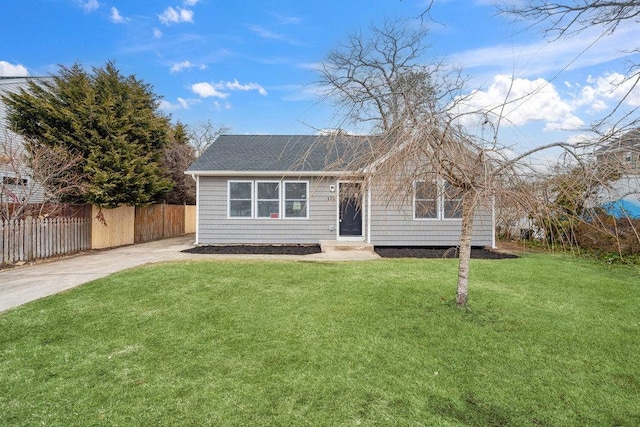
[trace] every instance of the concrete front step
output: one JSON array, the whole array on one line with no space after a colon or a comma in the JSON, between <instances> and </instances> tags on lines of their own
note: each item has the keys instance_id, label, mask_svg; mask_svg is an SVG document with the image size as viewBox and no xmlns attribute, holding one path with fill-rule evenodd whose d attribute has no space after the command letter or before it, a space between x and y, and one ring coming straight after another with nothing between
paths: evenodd
<instances>
[{"instance_id":1,"label":"concrete front step","mask_svg":"<svg viewBox=\"0 0 640 427\"><path fill-rule=\"evenodd\" d=\"M344 241L324 240L320 240L321 252L334 251L353 251L374 252L374 246L369 243L361 241Z\"/></svg>"}]
</instances>

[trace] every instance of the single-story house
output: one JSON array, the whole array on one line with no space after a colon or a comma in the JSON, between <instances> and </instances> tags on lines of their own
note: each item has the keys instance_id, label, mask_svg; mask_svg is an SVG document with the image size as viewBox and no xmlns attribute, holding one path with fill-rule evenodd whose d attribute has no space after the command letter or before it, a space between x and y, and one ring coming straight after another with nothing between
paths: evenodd
<instances>
[{"instance_id":1,"label":"single-story house","mask_svg":"<svg viewBox=\"0 0 640 427\"><path fill-rule=\"evenodd\" d=\"M356 172L327 169L327 165L339 164L335 144L324 144L322 140L330 137L319 135L222 135L213 142L185 173L192 175L197 183L197 220L196 245L273 244L318 244L322 241L362 241L375 246L432 247L449 247L458 246L461 226L460 210L455 201L446 199L444 191L433 192L419 183L408 189L404 202L389 203L389 199L378 193L374 178L368 183ZM472 246L495 246L493 207L480 210L475 219ZM361 136L341 136L343 144L356 143ZM354 186L361 191L353 191Z\"/></svg>"}]
</instances>

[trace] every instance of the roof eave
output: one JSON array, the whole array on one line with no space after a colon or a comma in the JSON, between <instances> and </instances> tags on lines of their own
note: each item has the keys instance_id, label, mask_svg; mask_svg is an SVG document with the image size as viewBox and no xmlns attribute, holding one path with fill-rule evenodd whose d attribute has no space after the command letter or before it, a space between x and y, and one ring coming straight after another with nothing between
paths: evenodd
<instances>
[{"instance_id":1,"label":"roof eave","mask_svg":"<svg viewBox=\"0 0 640 427\"><path fill-rule=\"evenodd\" d=\"M297 177L335 176L356 175L356 172L344 171L236 171L228 170L230 171L202 170L188 170L183 173L188 175L199 176L209 176L213 177L232 176L242 176L255 177L259 176L261 177L265 176L270 177L284 177L288 176Z\"/></svg>"}]
</instances>

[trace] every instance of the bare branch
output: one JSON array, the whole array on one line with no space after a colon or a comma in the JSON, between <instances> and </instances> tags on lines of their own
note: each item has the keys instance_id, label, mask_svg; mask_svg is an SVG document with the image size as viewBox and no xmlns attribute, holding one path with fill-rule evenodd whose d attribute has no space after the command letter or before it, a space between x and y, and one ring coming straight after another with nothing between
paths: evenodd
<instances>
[{"instance_id":1,"label":"bare branch","mask_svg":"<svg viewBox=\"0 0 640 427\"><path fill-rule=\"evenodd\" d=\"M514 18L532 22L534 26L540 26L546 35L555 40L572 35L576 35L594 27L600 29L602 38L613 33L623 24L636 25L640 22L640 2L636 0L618 1L583 0L570 0L559 2L552 2L545 0L529 0L522 2L510 2L498 8L500 12ZM615 82L618 88L625 87L625 94L619 99L614 107L602 118L594 122L591 126L591 130L599 135L612 134L616 133L612 129L616 128L618 132L623 132L637 126L640 120L637 114L638 108L627 102L633 90L637 90L640 80L639 63L630 63L627 67L624 79L620 82ZM639 48L635 48L632 52L638 52ZM630 109L626 104L632 105Z\"/></svg>"},{"instance_id":2,"label":"bare branch","mask_svg":"<svg viewBox=\"0 0 640 427\"><path fill-rule=\"evenodd\" d=\"M570 34L579 33L593 26L601 27L605 33L613 33L620 24L627 21L637 23L640 16L640 2L634 0L624 1L596 1L576 0L561 2L551 2L544 0L530 0L523 2L512 2L498 8L500 12L519 18L543 25L545 33L557 38Z\"/></svg>"},{"instance_id":3,"label":"bare branch","mask_svg":"<svg viewBox=\"0 0 640 427\"><path fill-rule=\"evenodd\" d=\"M207 118L207 120L199 122L188 127L188 135L190 144L192 145L195 151L195 156L199 157L206 149L217 137L230 131L230 127L222 125L217 125Z\"/></svg>"},{"instance_id":4,"label":"bare branch","mask_svg":"<svg viewBox=\"0 0 640 427\"><path fill-rule=\"evenodd\" d=\"M59 148L47 147L22 138L5 128L0 137L0 170L3 176L0 186L0 202L3 219L21 217L30 204L43 203L55 204L82 193L84 187L83 180L78 173L77 165L81 156Z\"/></svg>"}]
</instances>

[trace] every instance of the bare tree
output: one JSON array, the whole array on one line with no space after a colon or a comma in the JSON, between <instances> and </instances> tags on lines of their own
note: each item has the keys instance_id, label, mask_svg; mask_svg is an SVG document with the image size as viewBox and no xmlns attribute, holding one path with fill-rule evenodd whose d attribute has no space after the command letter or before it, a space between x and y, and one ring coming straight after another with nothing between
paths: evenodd
<instances>
[{"instance_id":1,"label":"bare tree","mask_svg":"<svg viewBox=\"0 0 640 427\"><path fill-rule=\"evenodd\" d=\"M578 170L573 164L570 171L558 174L546 182L555 182L555 189L562 188L563 192L554 195L559 203L554 204L547 200L547 206L554 206L555 213L567 210L566 202L575 198L583 198L583 202L593 202L594 196L590 191L595 188L600 193L606 193L611 189L609 183L619 178L629 178L637 175L639 160L638 128L640 124L639 107L629 100L633 92L639 90L640 80L640 65L637 61L629 60L624 71L624 78L613 83L615 89L623 94L617 102L588 128L595 136L590 144L591 150L597 154L598 159L596 163L583 162ZM500 12L520 20L531 23L531 27L541 28L545 35L553 40L575 36L589 30L599 31L602 40L627 25L637 25L640 20L640 1L569 0L563 1L528 0L519 2L509 2L498 8ZM576 227L583 229L588 228L599 233L604 232L608 225L603 221L594 221L586 222L579 216L565 215L572 220L564 221L565 225L570 225L569 235L573 236L573 232ZM639 240L636 225L627 217L631 230L631 239ZM627 54L640 53L640 44L636 44ZM553 214L545 219L549 225L553 224ZM622 257L621 243L618 239L618 251ZM565 231L556 231L556 235L566 235ZM637 195L638 187L636 181L634 190ZM622 181L618 181L615 186L619 187ZM616 219L608 218L615 223ZM566 181L566 176L572 179Z\"/></svg>"},{"instance_id":2,"label":"bare tree","mask_svg":"<svg viewBox=\"0 0 640 427\"><path fill-rule=\"evenodd\" d=\"M39 214L43 212L30 212L34 205L42 209L45 203L49 203L49 210L55 210L53 206L69 196L73 196L82 191L82 179L78 176L77 167L80 156L64 150L32 144L5 128L0 134L0 172L2 172L2 182L0 182L0 213L3 219L19 218L28 213ZM30 149L24 148L26 144Z\"/></svg>"},{"instance_id":3,"label":"bare tree","mask_svg":"<svg viewBox=\"0 0 640 427\"><path fill-rule=\"evenodd\" d=\"M551 2L546 0L529 0L521 2L510 2L498 8L503 12L543 25L545 33L557 37L578 33L594 26L602 27L605 32L612 33L623 23L629 21L636 24L640 18L640 3L636 0L614 1L590 0L578 0Z\"/></svg>"},{"instance_id":4,"label":"bare tree","mask_svg":"<svg viewBox=\"0 0 640 427\"><path fill-rule=\"evenodd\" d=\"M188 204L192 205L196 204L196 187L195 182L191 177L184 174L184 172L195 159L195 148L189 143L188 128L180 122L173 126L168 138L169 143L163 151L162 163L164 167L167 176L174 184L172 189L163 196L163 202L171 204Z\"/></svg>"},{"instance_id":5,"label":"bare tree","mask_svg":"<svg viewBox=\"0 0 640 427\"><path fill-rule=\"evenodd\" d=\"M553 147L572 148L568 144L555 143L535 148L513 158L507 158L501 151L494 134L485 139L480 132L473 132L463 125L466 113L485 118L488 113L483 111L464 112L468 108L463 108L465 83L461 73L437 59L426 59L427 46L423 43L428 32L421 26L414 26L415 22L387 20L381 27L372 26L370 34L352 33L344 45L330 53L322 65L320 82L326 89L326 97L338 106L339 128L355 127L374 135L365 144L349 147L340 147L342 168L360 173L369 184L379 186L389 200L401 198L404 203L414 194L416 183L432 183L431 190L458 204L449 207L461 221L457 294L457 304L466 305L468 298L468 281L474 218L478 208L490 209L492 197L508 183L518 182L524 167L523 160L537 151Z\"/></svg>"},{"instance_id":6,"label":"bare tree","mask_svg":"<svg viewBox=\"0 0 640 427\"><path fill-rule=\"evenodd\" d=\"M572 0L551 2L546 0L526 0L528 1L510 2L498 7L499 11L515 18L531 22L532 26L541 27L544 33L553 40L575 35L583 32L588 29L600 29L602 38L612 34L623 24L637 25L640 20L640 1L635 0L615 1L589 0ZM630 62L625 72L626 76L622 81L615 82L616 86L623 89L625 93L614 107L603 117L592 124L590 130L601 136L601 141L606 143L610 139L631 128L637 127L640 121L638 114L638 107L624 105L632 91L636 90L640 83L640 63ZM640 53L639 45L628 53Z\"/></svg>"},{"instance_id":7,"label":"bare tree","mask_svg":"<svg viewBox=\"0 0 640 427\"><path fill-rule=\"evenodd\" d=\"M190 144L192 145L195 151L195 158L199 157L217 137L230 131L230 127L213 123L210 119L188 126L188 136Z\"/></svg>"}]
</instances>

